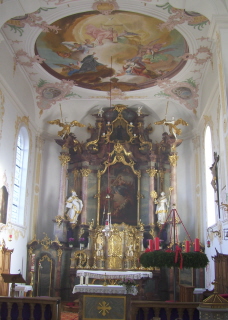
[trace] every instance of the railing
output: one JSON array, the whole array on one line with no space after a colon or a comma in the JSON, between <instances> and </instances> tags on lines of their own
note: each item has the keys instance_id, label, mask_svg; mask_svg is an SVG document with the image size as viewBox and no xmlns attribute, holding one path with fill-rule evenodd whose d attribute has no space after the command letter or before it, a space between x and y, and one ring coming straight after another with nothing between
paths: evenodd
<instances>
[{"instance_id":1,"label":"railing","mask_svg":"<svg viewBox=\"0 0 228 320\"><path fill-rule=\"evenodd\" d=\"M61 320L61 299L57 297L53 298L49 297L19 298L5 297L1 296L0 299L0 319L3 320L28 320L26 319L33 320Z\"/></svg>"},{"instance_id":2,"label":"railing","mask_svg":"<svg viewBox=\"0 0 228 320\"><path fill-rule=\"evenodd\" d=\"M155 318L163 320L173 320L177 319L184 320L199 320L199 313L197 309L200 303L192 302L180 302L148 301L142 301L132 300L131 305L131 320L151 320Z\"/></svg>"}]
</instances>

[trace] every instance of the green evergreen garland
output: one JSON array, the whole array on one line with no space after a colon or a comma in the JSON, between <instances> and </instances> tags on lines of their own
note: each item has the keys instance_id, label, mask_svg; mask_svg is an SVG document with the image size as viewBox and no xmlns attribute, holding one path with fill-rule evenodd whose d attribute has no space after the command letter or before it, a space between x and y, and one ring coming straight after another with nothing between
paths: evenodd
<instances>
[{"instance_id":1,"label":"green evergreen garland","mask_svg":"<svg viewBox=\"0 0 228 320\"><path fill-rule=\"evenodd\" d=\"M157 268L165 267L169 268L174 267L180 267L180 255L178 255L177 263L175 263L175 252L167 252L159 250L155 250L157 251L143 253L140 257L140 263L141 263L143 267L147 268L152 267L159 267ZM209 261L205 253L197 252L189 252L187 253L182 253L183 261L183 268L205 268L207 265Z\"/></svg>"}]
</instances>

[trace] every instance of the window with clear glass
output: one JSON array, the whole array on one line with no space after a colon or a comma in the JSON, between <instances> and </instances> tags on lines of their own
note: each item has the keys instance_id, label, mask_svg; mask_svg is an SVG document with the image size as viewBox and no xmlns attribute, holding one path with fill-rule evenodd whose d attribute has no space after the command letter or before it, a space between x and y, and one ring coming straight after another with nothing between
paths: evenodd
<instances>
[{"instance_id":1,"label":"window with clear glass","mask_svg":"<svg viewBox=\"0 0 228 320\"><path fill-rule=\"evenodd\" d=\"M15 173L14 179L13 200L11 222L16 224L23 225L24 223L24 213L25 203L26 189L26 185L28 166L29 144L29 139L27 130L25 127L21 127L18 135L17 142L16 150Z\"/></svg>"},{"instance_id":2,"label":"window with clear glass","mask_svg":"<svg viewBox=\"0 0 228 320\"><path fill-rule=\"evenodd\" d=\"M216 223L215 210L215 191L211 184L212 180L212 173L210 169L214 161L212 146L211 130L209 126L207 126L205 133L205 165L206 195L206 201L207 221L207 225L208 227L213 225Z\"/></svg>"}]
</instances>

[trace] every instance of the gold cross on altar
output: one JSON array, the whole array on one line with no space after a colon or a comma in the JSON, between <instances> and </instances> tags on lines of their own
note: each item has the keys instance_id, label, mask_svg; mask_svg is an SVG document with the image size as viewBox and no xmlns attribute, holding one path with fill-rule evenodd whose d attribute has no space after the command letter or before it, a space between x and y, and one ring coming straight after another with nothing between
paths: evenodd
<instances>
[{"instance_id":1,"label":"gold cross on altar","mask_svg":"<svg viewBox=\"0 0 228 320\"><path fill-rule=\"evenodd\" d=\"M96 308L101 311L98 312L101 313L102 311L102 315L105 316L108 312L109 314L109 310L113 309L108 305L110 304L104 301L101 301L103 302L98 304L100 305Z\"/></svg>"}]
</instances>

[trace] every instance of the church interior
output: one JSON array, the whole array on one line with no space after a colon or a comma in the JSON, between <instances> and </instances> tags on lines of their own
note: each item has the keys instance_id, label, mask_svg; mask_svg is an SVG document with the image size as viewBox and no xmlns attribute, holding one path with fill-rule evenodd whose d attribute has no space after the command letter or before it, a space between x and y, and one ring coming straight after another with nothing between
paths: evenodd
<instances>
[{"instance_id":1,"label":"church interior","mask_svg":"<svg viewBox=\"0 0 228 320\"><path fill-rule=\"evenodd\" d=\"M228 234L228 131L227 118L228 96L228 0L222 0L48 0L0 0L0 257L0 303L18 287L8 283L24 283L24 290L28 289L27 297L49 297L51 302L74 304L75 299L79 301L79 319L155 319L195 319L213 319L204 315L204 299L217 294L223 296L220 309L228 310ZM110 300L95 313L96 298L105 297ZM184 309L178 314L163 307L165 300L176 304L175 310ZM52 311L52 318L45 315L44 319L61 319L59 313L54 316ZM124 283L130 277L134 278L133 285ZM201 302L200 316L194 311ZM4 274L20 276L17 281ZM181 303L188 303L188 315ZM113 315L112 310L119 309L122 313ZM6 319L0 309L0 319ZM127 315L128 306L132 316Z\"/></svg>"}]
</instances>

